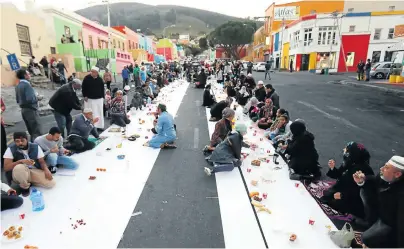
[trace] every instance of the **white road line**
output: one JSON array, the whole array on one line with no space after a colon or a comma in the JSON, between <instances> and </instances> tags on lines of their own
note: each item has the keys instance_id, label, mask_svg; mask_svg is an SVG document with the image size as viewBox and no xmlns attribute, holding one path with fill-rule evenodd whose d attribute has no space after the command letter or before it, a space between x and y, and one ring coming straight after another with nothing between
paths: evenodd
<instances>
[{"instance_id":1,"label":"white road line","mask_svg":"<svg viewBox=\"0 0 404 249\"><path fill-rule=\"evenodd\" d=\"M196 100L195 103L197 107L197 112L199 118L201 116L200 109L201 105L200 100Z\"/></svg>"},{"instance_id":2,"label":"white road line","mask_svg":"<svg viewBox=\"0 0 404 249\"><path fill-rule=\"evenodd\" d=\"M331 110L339 112L344 112L340 109L335 107L329 106L326 107L329 108Z\"/></svg>"},{"instance_id":3,"label":"white road line","mask_svg":"<svg viewBox=\"0 0 404 249\"><path fill-rule=\"evenodd\" d=\"M324 111L320 109L314 105L308 103L303 101L296 101L299 103L319 112L324 115L324 116L328 118L342 123L347 126L349 126L353 128L359 129L359 127L353 124L349 121L343 118L336 116L335 116Z\"/></svg>"},{"instance_id":4,"label":"white road line","mask_svg":"<svg viewBox=\"0 0 404 249\"><path fill-rule=\"evenodd\" d=\"M199 145L199 128L194 128L194 149L198 149Z\"/></svg>"}]
</instances>

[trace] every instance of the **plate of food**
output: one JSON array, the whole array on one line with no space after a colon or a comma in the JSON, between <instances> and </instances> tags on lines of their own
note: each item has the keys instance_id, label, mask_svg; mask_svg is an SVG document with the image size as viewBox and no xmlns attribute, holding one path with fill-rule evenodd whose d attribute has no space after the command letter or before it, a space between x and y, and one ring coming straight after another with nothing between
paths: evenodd
<instances>
[{"instance_id":1,"label":"plate of food","mask_svg":"<svg viewBox=\"0 0 404 249\"><path fill-rule=\"evenodd\" d=\"M10 226L5 230L2 232L2 242L4 243L8 243L18 241L22 239L25 231L23 230L25 230L23 226L15 225L11 225L13 226Z\"/></svg>"}]
</instances>

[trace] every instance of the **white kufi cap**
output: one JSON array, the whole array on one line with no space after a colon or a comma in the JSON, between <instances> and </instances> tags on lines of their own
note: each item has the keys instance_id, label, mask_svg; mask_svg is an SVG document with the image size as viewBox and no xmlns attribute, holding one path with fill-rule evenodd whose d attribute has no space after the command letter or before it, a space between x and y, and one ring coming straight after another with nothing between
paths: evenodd
<instances>
[{"instance_id":1,"label":"white kufi cap","mask_svg":"<svg viewBox=\"0 0 404 249\"><path fill-rule=\"evenodd\" d=\"M388 164L390 164L395 167L401 170L404 170L404 157L398 156L393 156L388 162Z\"/></svg>"},{"instance_id":2,"label":"white kufi cap","mask_svg":"<svg viewBox=\"0 0 404 249\"><path fill-rule=\"evenodd\" d=\"M91 71L95 71L99 72L99 68L95 66L94 65L91 69Z\"/></svg>"},{"instance_id":3,"label":"white kufi cap","mask_svg":"<svg viewBox=\"0 0 404 249\"><path fill-rule=\"evenodd\" d=\"M83 113L92 113L92 109L90 108L85 108L83 111Z\"/></svg>"}]
</instances>

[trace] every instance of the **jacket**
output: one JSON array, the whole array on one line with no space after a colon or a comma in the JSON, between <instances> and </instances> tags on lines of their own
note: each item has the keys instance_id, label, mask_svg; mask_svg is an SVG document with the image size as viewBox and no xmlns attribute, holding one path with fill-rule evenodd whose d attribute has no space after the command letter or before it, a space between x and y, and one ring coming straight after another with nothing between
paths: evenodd
<instances>
[{"instance_id":1,"label":"jacket","mask_svg":"<svg viewBox=\"0 0 404 249\"><path fill-rule=\"evenodd\" d=\"M49 105L57 112L64 115L69 115L72 110L72 109L79 110L82 108L79 100L73 88L73 83L71 82L69 83L64 85L57 90L53 95L49 101Z\"/></svg>"},{"instance_id":2,"label":"jacket","mask_svg":"<svg viewBox=\"0 0 404 249\"><path fill-rule=\"evenodd\" d=\"M224 140L227 136L230 131L231 133L232 128L231 123L229 120L223 118L215 124L215 129L212 135L210 145L214 147L216 146Z\"/></svg>"},{"instance_id":3,"label":"jacket","mask_svg":"<svg viewBox=\"0 0 404 249\"><path fill-rule=\"evenodd\" d=\"M90 99L97 99L104 98L105 96L105 92L104 83L102 79L98 76L97 78L93 78L90 73L88 75L84 77L82 84L82 91L83 97L86 97Z\"/></svg>"},{"instance_id":4,"label":"jacket","mask_svg":"<svg viewBox=\"0 0 404 249\"><path fill-rule=\"evenodd\" d=\"M73 122L71 130L69 137L72 136L78 136L84 138L88 138L91 133L95 138L96 138L100 137L96 129L90 120L86 119L84 115L82 114L78 116L77 116L75 120Z\"/></svg>"},{"instance_id":5,"label":"jacket","mask_svg":"<svg viewBox=\"0 0 404 249\"><path fill-rule=\"evenodd\" d=\"M126 68L122 70L122 78L124 79L128 79L129 77L129 73L130 73L128 69L127 70Z\"/></svg>"},{"instance_id":6,"label":"jacket","mask_svg":"<svg viewBox=\"0 0 404 249\"><path fill-rule=\"evenodd\" d=\"M238 162L241 158L241 151L243 144L243 137L240 133L236 132L232 132L234 133L229 134L226 139L219 144L215 149L210 156L206 158L209 161L207 162L223 164L232 163Z\"/></svg>"},{"instance_id":7,"label":"jacket","mask_svg":"<svg viewBox=\"0 0 404 249\"><path fill-rule=\"evenodd\" d=\"M270 91L272 92L266 93L266 95L265 99L269 98L271 99L274 106L278 109L280 108L280 103L279 96L275 90Z\"/></svg>"},{"instance_id":8,"label":"jacket","mask_svg":"<svg viewBox=\"0 0 404 249\"><path fill-rule=\"evenodd\" d=\"M262 87L258 89L257 89L254 94L257 99L261 102L264 102L265 101L266 93L265 89L266 88Z\"/></svg>"},{"instance_id":9,"label":"jacket","mask_svg":"<svg viewBox=\"0 0 404 249\"><path fill-rule=\"evenodd\" d=\"M20 80L18 84L17 84L15 88L16 96L16 100L17 104L19 104L20 108L27 108L35 110L38 110L38 101L34 90L30 83L26 80Z\"/></svg>"}]
</instances>

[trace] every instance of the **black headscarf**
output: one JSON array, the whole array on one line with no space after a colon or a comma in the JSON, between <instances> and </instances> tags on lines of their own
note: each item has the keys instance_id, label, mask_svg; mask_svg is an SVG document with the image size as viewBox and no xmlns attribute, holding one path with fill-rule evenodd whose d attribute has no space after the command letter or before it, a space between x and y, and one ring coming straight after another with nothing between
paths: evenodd
<instances>
[{"instance_id":1,"label":"black headscarf","mask_svg":"<svg viewBox=\"0 0 404 249\"><path fill-rule=\"evenodd\" d=\"M370 154L363 144L358 143L354 142L349 142L346 146L345 148L346 150L343 155L344 165L346 167L357 164L365 164L369 165L370 161Z\"/></svg>"},{"instance_id":2,"label":"black headscarf","mask_svg":"<svg viewBox=\"0 0 404 249\"><path fill-rule=\"evenodd\" d=\"M301 121L295 121L290 125L290 129L293 135L293 137L298 137L302 135L306 132L306 128L305 124Z\"/></svg>"}]
</instances>

